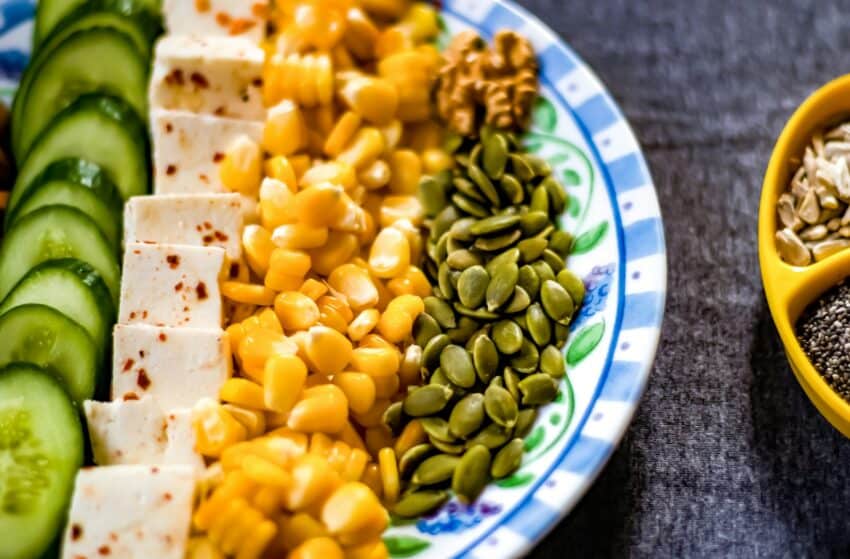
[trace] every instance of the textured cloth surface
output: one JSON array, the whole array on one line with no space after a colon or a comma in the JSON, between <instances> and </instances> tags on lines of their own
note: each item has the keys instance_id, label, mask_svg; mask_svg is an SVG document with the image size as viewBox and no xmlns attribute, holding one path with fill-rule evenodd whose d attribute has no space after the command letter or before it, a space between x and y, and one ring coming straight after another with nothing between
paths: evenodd
<instances>
[{"instance_id":1,"label":"textured cloth surface","mask_svg":"<svg viewBox=\"0 0 850 559\"><path fill-rule=\"evenodd\" d=\"M756 223L761 181L774 141L794 109L818 86L850 69L850 2L833 0L760 1L752 0L596 0L588 3L557 0L519 0L569 42L604 81L629 118L643 146L656 183L665 224L669 263L668 299L662 341L648 389L634 421L618 451L577 508L534 550L533 557L848 557L850 547L850 444L821 418L797 384L784 358L761 288L756 245Z\"/></svg>"}]
</instances>

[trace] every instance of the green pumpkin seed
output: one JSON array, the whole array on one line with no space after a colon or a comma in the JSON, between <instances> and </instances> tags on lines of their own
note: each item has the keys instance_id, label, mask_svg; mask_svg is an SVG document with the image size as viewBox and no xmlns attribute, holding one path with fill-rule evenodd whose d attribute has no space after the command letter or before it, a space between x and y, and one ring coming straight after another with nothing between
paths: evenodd
<instances>
[{"instance_id":1,"label":"green pumpkin seed","mask_svg":"<svg viewBox=\"0 0 850 559\"><path fill-rule=\"evenodd\" d=\"M470 165L467 169L470 179L477 185L479 190L486 198L489 203L496 207L500 207L500 198L497 190L487 175L476 165Z\"/></svg>"},{"instance_id":2,"label":"green pumpkin seed","mask_svg":"<svg viewBox=\"0 0 850 559\"><path fill-rule=\"evenodd\" d=\"M417 345L424 348L431 339L441 334L441 328L435 319L427 313L421 313L416 318L413 325L413 336Z\"/></svg>"},{"instance_id":3,"label":"green pumpkin seed","mask_svg":"<svg viewBox=\"0 0 850 559\"><path fill-rule=\"evenodd\" d=\"M448 388L453 391L453 385L438 366L433 372L428 380L428 384L440 385Z\"/></svg>"},{"instance_id":4,"label":"green pumpkin seed","mask_svg":"<svg viewBox=\"0 0 850 559\"><path fill-rule=\"evenodd\" d=\"M514 228L520 221L520 217L516 215L498 215L479 220L470 227L470 231L474 236L489 235L502 232Z\"/></svg>"},{"instance_id":5,"label":"green pumpkin seed","mask_svg":"<svg viewBox=\"0 0 850 559\"><path fill-rule=\"evenodd\" d=\"M452 342L456 344L465 344L474 333L479 329L479 325L477 321L467 316L461 316L458 320L458 324L457 328L451 329L446 332Z\"/></svg>"},{"instance_id":6,"label":"green pumpkin seed","mask_svg":"<svg viewBox=\"0 0 850 559\"><path fill-rule=\"evenodd\" d=\"M497 348L495 344L486 334L483 334L475 340L472 352L474 364L478 378L485 383L489 381L497 371L499 364L499 356Z\"/></svg>"},{"instance_id":7,"label":"green pumpkin seed","mask_svg":"<svg viewBox=\"0 0 850 559\"><path fill-rule=\"evenodd\" d=\"M382 420L385 425L387 425L394 434L399 433L403 425L403 411L401 402L393 402L384 412L382 416Z\"/></svg>"},{"instance_id":8,"label":"green pumpkin seed","mask_svg":"<svg viewBox=\"0 0 850 559\"><path fill-rule=\"evenodd\" d=\"M538 413L537 408L529 408L521 410L518 414L514 432L515 437L523 438L526 437L531 430L536 420Z\"/></svg>"},{"instance_id":9,"label":"green pumpkin seed","mask_svg":"<svg viewBox=\"0 0 850 559\"><path fill-rule=\"evenodd\" d=\"M457 190L467 197L481 204L488 204L487 198L479 190L475 183L472 181L462 177L457 177L453 179L453 184Z\"/></svg>"},{"instance_id":10,"label":"green pumpkin seed","mask_svg":"<svg viewBox=\"0 0 850 559\"><path fill-rule=\"evenodd\" d=\"M499 315L493 312L488 311L484 308L475 309L471 309L459 303L454 303L454 309L460 314L478 320L494 320L500 317Z\"/></svg>"},{"instance_id":11,"label":"green pumpkin seed","mask_svg":"<svg viewBox=\"0 0 850 559\"><path fill-rule=\"evenodd\" d=\"M502 376L495 376L497 377L493 377L488 385L497 386L503 388L504 388L504 380Z\"/></svg>"},{"instance_id":12,"label":"green pumpkin seed","mask_svg":"<svg viewBox=\"0 0 850 559\"><path fill-rule=\"evenodd\" d=\"M481 143L475 143L469 153L469 166L476 165L480 164L481 157L482 147Z\"/></svg>"},{"instance_id":13,"label":"green pumpkin seed","mask_svg":"<svg viewBox=\"0 0 850 559\"><path fill-rule=\"evenodd\" d=\"M526 315L526 324L530 335L536 344L540 346L548 344L552 333L551 323L548 317L539 303L534 303L527 308Z\"/></svg>"},{"instance_id":14,"label":"green pumpkin seed","mask_svg":"<svg viewBox=\"0 0 850 559\"><path fill-rule=\"evenodd\" d=\"M551 174L551 166L542 158L533 154L528 153L524 153L522 157L533 171L536 176L547 176Z\"/></svg>"},{"instance_id":15,"label":"green pumpkin seed","mask_svg":"<svg viewBox=\"0 0 850 559\"><path fill-rule=\"evenodd\" d=\"M476 375L471 357L467 351L462 347L457 345L447 345L440 354L440 368L449 380L454 384L463 388L471 388L475 383Z\"/></svg>"},{"instance_id":16,"label":"green pumpkin seed","mask_svg":"<svg viewBox=\"0 0 850 559\"><path fill-rule=\"evenodd\" d=\"M492 332L492 336L496 346L501 353L507 355L511 355L519 351L523 342L523 334L521 328L514 321L508 320L503 320L493 325Z\"/></svg>"},{"instance_id":17,"label":"green pumpkin seed","mask_svg":"<svg viewBox=\"0 0 850 559\"><path fill-rule=\"evenodd\" d=\"M491 449L495 449L501 447L511 438L513 430L504 428L495 423L490 423L466 443L467 449L479 444Z\"/></svg>"},{"instance_id":18,"label":"green pumpkin seed","mask_svg":"<svg viewBox=\"0 0 850 559\"><path fill-rule=\"evenodd\" d=\"M543 212L548 216L550 211L549 204L549 198L545 188L541 186L537 186L532 192L531 197L530 210L538 212Z\"/></svg>"},{"instance_id":19,"label":"green pumpkin seed","mask_svg":"<svg viewBox=\"0 0 850 559\"><path fill-rule=\"evenodd\" d=\"M457 455L462 453L465 449L465 445L463 442L453 443L448 443L435 438L429 436L429 441L435 448L444 453L452 455Z\"/></svg>"},{"instance_id":20,"label":"green pumpkin seed","mask_svg":"<svg viewBox=\"0 0 850 559\"><path fill-rule=\"evenodd\" d=\"M444 386L437 384L430 384L416 388L407 395L403 401L403 409L404 413L412 417L423 417L439 413L443 410L453 395L452 390Z\"/></svg>"},{"instance_id":21,"label":"green pumpkin seed","mask_svg":"<svg viewBox=\"0 0 850 559\"><path fill-rule=\"evenodd\" d=\"M582 303L585 295L585 288L584 284L580 278L568 269L562 269L557 276L557 282L567 291L574 303L575 307L579 307Z\"/></svg>"},{"instance_id":22,"label":"green pumpkin seed","mask_svg":"<svg viewBox=\"0 0 850 559\"><path fill-rule=\"evenodd\" d=\"M465 269L461 274L458 282L457 291L458 297L463 305L469 308L478 308L484 301L487 289L490 279L489 275L483 266L479 265L475 265Z\"/></svg>"},{"instance_id":23,"label":"green pumpkin seed","mask_svg":"<svg viewBox=\"0 0 850 559\"><path fill-rule=\"evenodd\" d=\"M565 359L560 350L555 345L547 345L540 354L540 361L539 365L540 371L548 375L553 378L558 379L562 378L566 373Z\"/></svg>"},{"instance_id":24,"label":"green pumpkin seed","mask_svg":"<svg viewBox=\"0 0 850 559\"><path fill-rule=\"evenodd\" d=\"M423 299L426 314L427 313L432 316L443 329L447 329L456 327L456 322L454 312L449 304L443 300L433 296L430 296Z\"/></svg>"},{"instance_id":25,"label":"green pumpkin seed","mask_svg":"<svg viewBox=\"0 0 850 559\"><path fill-rule=\"evenodd\" d=\"M549 248L557 253L563 258L567 257L571 250L574 239L570 233L562 230L556 230L551 235L549 239Z\"/></svg>"},{"instance_id":26,"label":"green pumpkin seed","mask_svg":"<svg viewBox=\"0 0 850 559\"><path fill-rule=\"evenodd\" d=\"M519 230L515 230L493 237L480 237L474 242L474 247L482 251L491 252L499 251L511 246L521 238L521 233Z\"/></svg>"},{"instance_id":27,"label":"green pumpkin seed","mask_svg":"<svg viewBox=\"0 0 850 559\"><path fill-rule=\"evenodd\" d=\"M519 268L518 279L518 287L519 287L526 291L531 298L536 298L538 294L540 285L540 281L538 276L534 269L531 265L526 264Z\"/></svg>"},{"instance_id":28,"label":"green pumpkin seed","mask_svg":"<svg viewBox=\"0 0 850 559\"><path fill-rule=\"evenodd\" d=\"M451 198L453 204L462 211L470 215L481 218L487 217L489 214L489 210L485 206L469 197L459 193L454 193Z\"/></svg>"},{"instance_id":29,"label":"green pumpkin seed","mask_svg":"<svg viewBox=\"0 0 850 559\"><path fill-rule=\"evenodd\" d=\"M531 211L521 216L520 227L524 236L529 237L537 234L545 229L550 223L548 215L544 212L540 211Z\"/></svg>"},{"instance_id":30,"label":"green pumpkin seed","mask_svg":"<svg viewBox=\"0 0 850 559\"><path fill-rule=\"evenodd\" d=\"M439 364L440 355L443 349L451 343L450 338L444 334L438 334L427 342L422 351L422 366L431 371L437 368Z\"/></svg>"},{"instance_id":31,"label":"green pumpkin seed","mask_svg":"<svg viewBox=\"0 0 850 559\"><path fill-rule=\"evenodd\" d=\"M537 370L539 361L539 352L536 346L528 340L524 339L521 345L519 352L510 358L510 365L519 372L525 374L533 373Z\"/></svg>"},{"instance_id":32,"label":"green pumpkin seed","mask_svg":"<svg viewBox=\"0 0 850 559\"><path fill-rule=\"evenodd\" d=\"M508 143L505 137L500 134L494 134L485 141L482 138L483 151L482 162L484 170L490 178L497 180L502 177L507 163L508 155Z\"/></svg>"},{"instance_id":33,"label":"green pumpkin seed","mask_svg":"<svg viewBox=\"0 0 850 559\"><path fill-rule=\"evenodd\" d=\"M450 236L447 231L437 240L434 252L434 262L438 264L442 263L447 258L448 254L447 244Z\"/></svg>"},{"instance_id":34,"label":"green pumpkin seed","mask_svg":"<svg viewBox=\"0 0 850 559\"><path fill-rule=\"evenodd\" d=\"M474 240L474 236L471 231L472 226L477 223L476 219L467 217L460 219L453 224L449 231L451 237L459 241L466 242L470 242Z\"/></svg>"},{"instance_id":35,"label":"green pumpkin seed","mask_svg":"<svg viewBox=\"0 0 850 559\"><path fill-rule=\"evenodd\" d=\"M503 427L510 428L514 426L518 412L517 403L508 390L491 384L486 390L484 396L484 406L487 414L493 422Z\"/></svg>"},{"instance_id":36,"label":"green pumpkin seed","mask_svg":"<svg viewBox=\"0 0 850 559\"><path fill-rule=\"evenodd\" d=\"M518 266L514 263L502 265L491 273L491 280L487 287L486 296L487 310L493 311L505 304L512 295L516 286L518 278Z\"/></svg>"},{"instance_id":37,"label":"green pumpkin seed","mask_svg":"<svg viewBox=\"0 0 850 559\"><path fill-rule=\"evenodd\" d=\"M450 430L449 423L444 419L437 417L424 417L419 420L425 433L431 437L444 442L450 443L454 443L457 441L457 437Z\"/></svg>"},{"instance_id":38,"label":"green pumpkin seed","mask_svg":"<svg viewBox=\"0 0 850 559\"><path fill-rule=\"evenodd\" d=\"M446 191L445 187L434 178L430 176L423 176L420 180L418 188L418 196L423 208L424 214L428 217L434 217L446 207L447 202Z\"/></svg>"},{"instance_id":39,"label":"green pumpkin seed","mask_svg":"<svg viewBox=\"0 0 850 559\"><path fill-rule=\"evenodd\" d=\"M555 225L549 224L542 230L535 235L534 234L534 238L548 239L555 230Z\"/></svg>"},{"instance_id":40,"label":"green pumpkin seed","mask_svg":"<svg viewBox=\"0 0 850 559\"><path fill-rule=\"evenodd\" d=\"M501 479L507 477L517 471L521 465L524 451L524 441L520 438L515 438L498 451L493 459L490 471L491 476L495 479Z\"/></svg>"},{"instance_id":41,"label":"green pumpkin seed","mask_svg":"<svg viewBox=\"0 0 850 559\"><path fill-rule=\"evenodd\" d=\"M434 284L437 281L438 271L437 267L433 261L427 258L424 262L424 266L423 270L428 278L430 283ZM442 296L437 292L439 289L439 287L432 287L432 294L439 297Z\"/></svg>"},{"instance_id":42,"label":"green pumpkin seed","mask_svg":"<svg viewBox=\"0 0 850 559\"><path fill-rule=\"evenodd\" d=\"M518 388L519 377L515 371L511 367L506 367L503 373L505 388L515 401L519 402L521 395Z\"/></svg>"},{"instance_id":43,"label":"green pumpkin seed","mask_svg":"<svg viewBox=\"0 0 850 559\"><path fill-rule=\"evenodd\" d=\"M545 280L541 286L540 299L546 314L554 320L560 321L560 320L571 317L574 311L574 306L573 301L566 289L557 282L553 280Z\"/></svg>"},{"instance_id":44,"label":"green pumpkin seed","mask_svg":"<svg viewBox=\"0 0 850 559\"><path fill-rule=\"evenodd\" d=\"M484 445L474 445L463 454L452 477L452 489L462 502L471 503L479 496L489 482L489 474L491 463L490 451Z\"/></svg>"},{"instance_id":45,"label":"green pumpkin seed","mask_svg":"<svg viewBox=\"0 0 850 559\"><path fill-rule=\"evenodd\" d=\"M569 336L570 332L569 326L560 324L556 322L554 326L554 338L556 345L562 346L567 340Z\"/></svg>"},{"instance_id":46,"label":"green pumpkin seed","mask_svg":"<svg viewBox=\"0 0 850 559\"><path fill-rule=\"evenodd\" d=\"M517 264L519 260L520 254L518 248L511 248L492 258L485 266L485 268L488 273L492 277L495 271L507 265L513 264Z\"/></svg>"},{"instance_id":47,"label":"green pumpkin seed","mask_svg":"<svg viewBox=\"0 0 850 559\"><path fill-rule=\"evenodd\" d=\"M443 149L447 152L451 154L455 153L464 144L465 137L453 131L450 131L445 134L443 142Z\"/></svg>"},{"instance_id":48,"label":"green pumpkin seed","mask_svg":"<svg viewBox=\"0 0 850 559\"><path fill-rule=\"evenodd\" d=\"M521 287L518 284L514 291L514 294L507 306L505 308L505 312L509 314L519 313L527 308L531 302L529 294Z\"/></svg>"},{"instance_id":49,"label":"green pumpkin seed","mask_svg":"<svg viewBox=\"0 0 850 559\"><path fill-rule=\"evenodd\" d=\"M545 189L549 197L551 208L555 214L560 214L565 208L568 198L566 191L563 188L557 180L550 176L544 179L541 184Z\"/></svg>"},{"instance_id":50,"label":"green pumpkin seed","mask_svg":"<svg viewBox=\"0 0 850 559\"><path fill-rule=\"evenodd\" d=\"M534 178L535 174L534 170L532 168L522 155L514 153L509 155L512 172L522 183L526 183L530 181Z\"/></svg>"},{"instance_id":51,"label":"green pumpkin seed","mask_svg":"<svg viewBox=\"0 0 850 559\"><path fill-rule=\"evenodd\" d=\"M455 155L455 163L462 167L467 167L470 163L470 158L469 154L465 153L460 153Z\"/></svg>"},{"instance_id":52,"label":"green pumpkin seed","mask_svg":"<svg viewBox=\"0 0 850 559\"><path fill-rule=\"evenodd\" d=\"M531 264L538 278L541 283L547 280L555 280L556 276L551 267L544 260L539 260Z\"/></svg>"},{"instance_id":53,"label":"green pumpkin seed","mask_svg":"<svg viewBox=\"0 0 850 559\"><path fill-rule=\"evenodd\" d=\"M449 497L449 493L445 491L432 491L424 490L410 493L403 496L398 501L391 509L394 514L400 517L409 518L419 517L440 507L448 501Z\"/></svg>"},{"instance_id":54,"label":"green pumpkin seed","mask_svg":"<svg viewBox=\"0 0 850 559\"><path fill-rule=\"evenodd\" d=\"M452 236L450 231L445 234L447 238L446 246L447 256L455 251L466 250L466 245Z\"/></svg>"},{"instance_id":55,"label":"green pumpkin seed","mask_svg":"<svg viewBox=\"0 0 850 559\"><path fill-rule=\"evenodd\" d=\"M480 429L485 417L484 404L484 396L480 393L472 393L461 399L454 407L450 415L448 422L448 426L451 433L456 437L465 438Z\"/></svg>"},{"instance_id":56,"label":"green pumpkin seed","mask_svg":"<svg viewBox=\"0 0 850 559\"><path fill-rule=\"evenodd\" d=\"M565 268L565 264L562 258L558 254L553 251L549 249L545 249L542 256L544 260L556 274L563 270Z\"/></svg>"},{"instance_id":57,"label":"green pumpkin seed","mask_svg":"<svg viewBox=\"0 0 850 559\"><path fill-rule=\"evenodd\" d=\"M537 373L529 376L521 380L518 385L519 390L522 396L522 405L539 406L551 402L557 396L558 390L558 382L548 375L543 373Z\"/></svg>"},{"instance_id":58,"label":"green pumpkin seed","mask_svg":"<svg viewBox=\"0 0 850 559\"><path fill-rule=\"evenodd\" d=\"M439 239L444 233L448 231L452 224L460 218L461 216L457 210L453 205L447 205L434 219L431 226L431 234L435 239Z\"/></svg>"},{"instance_id":59,"label":"green pumpkin seed","mask_svg":"<svg viewBox=\"0 0 850 559\"><path fill-rule=\"evenodd\" d=\"M443 296L452 299L455 295L455 289L451 281L451 275L450 277L451 270L449 266L445 261L438 267L438 285Z\"/></svg>"},{"instance_id":60,"label":"green pumpkin seed","mask_svg":"<svg viewBox=\"0 0 850 559\"><path fill-rule=\"evenodd\" d=\"M547 239L537 238L530 238L522 240L518 243L517 247L520 251L521 257L523 262L528 263L535 261L541 256L548 245Z\"/></svg>"},{"instance_id":61,"label":"green pumpkin seed","mask_svg":"<svg viewBox=\"0 0 850 559\"><path fill-rule=\"evenodd\" d=\"M412 447L402 454L398 462L399 475L403 478L407 478L412 472L427 456L433 452L434 447L426 442Z\"/></svg>"},{"instance_id":62,"label":"green pumpkin seed","mask_svg":"<svg viewBox=\"0 0 850 559\"><path fill-rule=\"evenodd\" d=\"M516 205L522 204L525 198L525 193L523 188L519 181L513 175L505 174L500 178L500 187L509 203Z\"/></svg>"},{"instance_id":63,"label":"green pumpkin seed","mask_svg":"<svg viewBox=\"0 0 850 559\"><path fill-rule=\"evenodd\" d=\"M465 249L460 250L456 250L449 253L445 261L452 269L459 270L464 270L472 266L481 265L482 261L480 256L473 252Z\"/></svg>"}]
</instances>

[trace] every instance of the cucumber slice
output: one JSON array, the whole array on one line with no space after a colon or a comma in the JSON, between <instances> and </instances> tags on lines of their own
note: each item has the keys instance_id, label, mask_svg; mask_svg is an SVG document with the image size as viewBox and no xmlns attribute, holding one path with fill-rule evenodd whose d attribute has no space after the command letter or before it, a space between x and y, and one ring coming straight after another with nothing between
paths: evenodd
<instances>
[{"instance_id":1,"label":"cucumber slice","mask_svg":"<svg viewBox=\"0 0 850 559\"><path fill-rule=\"evenodd\" d=\"M86 262L71 258L47 261L29 271L0 304L0 316L14 308L28 304L37 304L46 305L59 311L84 328L98 347L100 354L104 355L110 339L111 327L115 319L115 310L109 291L98 273Z\"/></svg>"},{"instance_id":2,"label":"cucumber slice","mask_svg":"<svg viewBox=\"0 0 850 559\"><path fill-rule=\"evenodd\" d=\"M16 125L18 142L14 147L14 153L19 160L26 159L28 151L38 136L48 125L56 114L80 96L87 93L104 93L123 98L143 119L147 113L147 90L148 62L138 52L132 41L124 33L108 28L94 28L74 33L53 49L42 63L34 71L34 76L27 88Z\"/></svg>"},{"instance_id":3,"label":"cucumber slice","mask_svg":"<svg viewBox=\"0 0 850 559\"><path fill-rule=\"evenodd\" d=\"M76 258L90 264L100 275L110 292L113 304L117 305L120 288L120 272L114 251L92 220L79 210L65 206L48 206L37 210L20 219L7 233L5 240L0 248L0 300L4 299L18 282L32 269L42 262L64 258Z\"/></svg>"},{"instance_id":4,"label":"cucumber slice","mask_svg":"<svg viewBox=\"0 0 850 559\"><path fill-rule=\"evenodd\" d=\"M58 25L66 19L68 15L74 13L79 7L91 2L91 0L39 0L36 11L34 34L34 45L37 46L45 40ZM112 0L103 3L122 13L137 14L145 11L151 17L158 17L161 13L161 0Z\"/></svg>"},{"instance_id":5,"label":"cucumber slice","mask_svg":"<svg viewBox=\"0 0 850 559\"><path fill-rule=\"evenodd\" d=\"M50 164L61 159L76 157L98 164L115 184L124 200L131 196L145 194L148 189L149 169L147 147L147 133L141 121L127 105L118 99L96 95L86 95L61 112L33 146L29 155L20 167L15 186L8 201L7 212L13 212L22 196L29 190L36 178Z\"/></svg>"},{"instance_id":6,"label":"cucumber slice","mask_svg":"<svg viewBox=\"0 0 850 559\"><path fill-rule=\"evenodd\" d=\"M32 185L22 197L14 212L6 213L6 229L14 224L16 220L39 208L50 205L65 205L77 208L85 213L95 221L103 234L118 252L122 236L123 202L115 186L98 165L78 158L69 158L52 163L34 180Z\"/></svg>"},{"instance_id":7,"label":"cucumber slice","mask_svg":"<svg viewBox=\"0 0 850 559\"><path fill-rule=\"evenodd\" d=\"M75 476L83 461L83 434L78 412L58 381L40 368L27 364L12 364L0 371L0 478L0 554L1 559L37 558L49 547L62 527L72 493Z\"/></svg>"}]
</instances>

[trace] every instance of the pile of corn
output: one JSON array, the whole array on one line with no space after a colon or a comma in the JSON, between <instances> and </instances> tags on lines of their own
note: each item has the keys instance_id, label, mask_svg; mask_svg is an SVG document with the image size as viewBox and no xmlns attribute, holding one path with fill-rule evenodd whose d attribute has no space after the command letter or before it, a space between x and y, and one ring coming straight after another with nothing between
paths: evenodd
<instances>
[{"instance_id":1,"label":"pile of corn","mask_svg":"<svg viewBox=\"0 0 850 559\"><path fill-rule=\"evenodd\" d=\"M412 343L412 328L432 287L421 269L423 209L416 195L420 176L452 167L453 159L441 149L443 131L432 118L431 92L441 58L431 42L439 30L433 7L397 0L297 0L277 3L273 35L268 38L264 93L269 112L261 146L247 137L238 138L219 163L223 184L257 201L258 216L242 233L245 262L235 264L221 290L229 305L228 331L237 373L222 388L219 402L203 401L194 411L198 450L212 462L205 490L195 514L192 558L286 556L292 559L380 559L388 555L380 537L389 520L381 502L393 503L400 493L396 453L421 441L422 433L407 432L395 442L383 419L386 409L420 381L421 348Z\"/></svg>"}]
</instances>

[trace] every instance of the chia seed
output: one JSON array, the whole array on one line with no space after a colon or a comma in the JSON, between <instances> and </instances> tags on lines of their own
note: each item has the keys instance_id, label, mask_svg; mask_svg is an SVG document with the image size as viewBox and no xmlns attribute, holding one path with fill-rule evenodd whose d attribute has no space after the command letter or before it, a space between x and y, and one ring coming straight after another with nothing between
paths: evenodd
<instances>
[{"instance_id":1,"label":"chia seed","mask_svg":"<svg viewBox=\"0 0 850 559\"><path fill-rule=\"evenodd\" d=\"M814 367L837 394L850 403L850 284L845 280L826 292L817 300L808 306L796 324L796 334L803 349Z\"/></svg>"}]
</instances>

